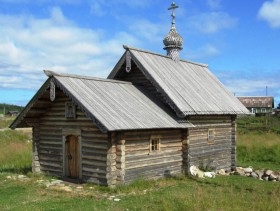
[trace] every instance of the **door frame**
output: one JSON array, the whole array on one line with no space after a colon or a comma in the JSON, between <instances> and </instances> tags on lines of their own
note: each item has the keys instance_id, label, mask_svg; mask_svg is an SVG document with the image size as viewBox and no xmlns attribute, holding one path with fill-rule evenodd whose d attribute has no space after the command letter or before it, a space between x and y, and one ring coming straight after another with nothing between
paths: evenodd
<instances>
[{"instance_id":1,"label":"door frame","mask_svg":"<svg viewBox=\"0 0 280 211\"><path fill-rule=\"evenodd\" d=\"M82 162L81 137L81 130L79 129L63 129L62 132L62 139L63 145L62 149L63 159L63 173L62 177L67 179L68 167L66 156L66 146L67 136L68 136L72 135L77 136L78 140L78 155L79 153L78 160L78 166L79 170L78 175L78 179L82 180Z\"/></svg>"}]
</instances>

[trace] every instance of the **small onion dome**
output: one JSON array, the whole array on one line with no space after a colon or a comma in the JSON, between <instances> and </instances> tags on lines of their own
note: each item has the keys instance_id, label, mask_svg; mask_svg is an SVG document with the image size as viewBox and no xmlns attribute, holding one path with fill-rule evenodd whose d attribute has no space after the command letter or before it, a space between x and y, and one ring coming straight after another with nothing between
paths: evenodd
<instances>
[{"instance_id":1,"label":"small onion dome","mask_svg":"<svg viewBox=\"0 0 280 211\"><path fill-rule=\"evenodd\" d=\"M168 34L164 39L163 42L165 46L164 49L165 50L169 48L177 48L181 50L182 49L183 49L182 47L183 43L183 39L176 30L175 25L172 24L172 26Z\"/></svg>"}]
</instances>

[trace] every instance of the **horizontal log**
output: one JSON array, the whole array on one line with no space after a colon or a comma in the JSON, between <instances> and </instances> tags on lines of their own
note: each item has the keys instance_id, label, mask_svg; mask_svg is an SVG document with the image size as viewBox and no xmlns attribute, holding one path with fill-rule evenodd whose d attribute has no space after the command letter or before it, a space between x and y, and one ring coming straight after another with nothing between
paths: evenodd
<instances>
[{"instance_id":1,"label":"horizontal log","mask_svg":"<svg viewBox=\"0 0 280 211\"><path fill-rule=\"evenodd\" d=\"M98 149L106 150L107 153L108 147L107 142L106 144L102 144L96 145L98 144L92 145L91 143L87 142L82 142L82 147L88 148L87 147L89 148Z\"/></svg>"},{"instance_id":2,"label":"horizontal log","mask_svg":"<svg viewBox=\"0 0 280 211\"><path fill-rule=\"evenodd\" d=\"M108 134L100 133L99 132L97 133L98 132L94 133L95 132L85 133L83 130L82 137L85 139L101 139L108 140Z\"/></svg>"},{"instance_id":3,"label":"horizontal log","mask_svg":"<svg viewBox=\"0 0 280 211\"><path fill-rule=\"evenodd\" d=\"M59 169L50 168L42 166L40 168L41 172L47 173L51 173L48 175L57 176L62 176L62 171L63 170Z\"/></svg>"},{"instance_id":4,"label":"horizontal log","mask_svg":"<svg viewBox=\"0 0 280 211\"><path fill-rule=\"evenodd\" d=\"M40 144L49 145L56 145L60 148L62 145L62 141L52 140L40 140Z\"/></svg>"},{"instance_id":5,"label":"horizontal log","mask_svg":"<svg viewBox=\"0 0 280 211\"><path fill-rule=\"evenodd\" d=\"M141 162L142 161L135 163L127 163L126 166L126 170L137 168L141 168L149 166L154 166L166 164L171 163L177 162L180 163L181 166L183 159L182 157L176 157L174 158L170 158L160 159L152 160L149 162L145 161ZM118 166L118 163L117 164Z\"/></svg>"},{"instance_id":6,"label":"horizontal log","mask_svg":"<svg viewBox=\"0 0 280 211\"><path fill-rule=\"evenodd\" d=\"M175 163L161 164L163 165L153 166L149 166L141 168L130 169L126 170L125 174L125 178L132 176L135 176L140 177L146 174L155 175L159 173L160 172L165 173L167 174L168 172L173 170L182 171L182 163L180 162L173 162Z\"/></svg>"},{"instance_id":7,"label":"horizontal log","mask_svg":"<svg viewBox=\"0 0 280 211\"><path fill-rule=\"evenodd\" d=\"M40 149L44 150L42 149L49 150L62 150L62 144L61 147L58 147L58 145L42 144L44 143L40 144L39 149L42 150Z\"/></svg>"},{"instance_id":8,"label":"horizontal log","mask_svg":"<svg viewBox=\"0 0 280 211\"><path fill-rule=\"evenodd\" d=\"M102 161L106 162L107 161L107 157L105 156L99 156L92 154L94 155L90 154L86 153L87 154L83 153L82 156L83 159L94 160L98 161Z\"/></svg>"},{"instance_id":9,"label":"horizontal log","mask_svg":"<svg viewBox=\"0 0 280 211\"><path fill-rule=\"evenodd\" d=\"M106 173L107 175L107 170L104 170L99 168L95 168L83 167L82 170L83 173L84 171L92 174L97 174L101 175L105 177Z\"/></svg>"},{"instance_id":10,"label":"horizontal log","mask_svg":"<svg viewBox=\"0 0 280 211\"><path fill-rule=\"evenodd\" d=\"M92 148L88 147L82 146L82 154L89 155L93 155L100 156L104 157L105 156L106 158L107 154L107 150L101 149Z\"/></svg>"},{"instance_id":11,"label":"horizontal log","mask_svg":"<svg viewBox=\"0 0 280 211\"><path fill-rule=\"evenodd\" d=\"M158 153L152 154L154 153L147 154L141 155L143 154L137 155L132 155L128 154L125 158L127 162L131 161L135 161L145 159L151 159L163 157L180 156L182 156L182 151L171 151L167 152L160 153L156 154Z\"/></svg>"},{"instance_id":12,"label":"horizontal log","mask_svg":"<svg viewBox=\"0 0 280 211\"><path fill-rule=\"evenodd\" d=\"M63 160L63 156L57 155L59 156L50 155L52 156L48 155L50 156L43 155L45 154L40 154L39 156L39 160L46 160L51 161L62 162Z\"/></svg>"},{"instance_id":13,"label":"horizontal log","mask_svg":"<svg viewBox=\"0 0 280 211\"><path fill-rule=\"evenodd\" d=\"M44 168L48 168L46 167L50 168L54 168L55 169L56 168L61 169L63 167L61 162L59 163L50 162L46 161L40 161L40 166Z\"/></svg>"},{"instance_id":14,"label":"horizontal log","mask_svg":"<svg viewBox=\"0 0 280 211\"><path fill-rule=\"evenodd\" d=\"M39 154L52 155L63 155L62 150L63 149L51 149L53 150L45 149L40 149L38 150Z\"/></svg>"},{"instance_id":15,"label":"horizontal log","mask_svg":"<svg viewBox=\"0 0 280 211\"><path fill-rule=\"evenodd\" d=\"M174 134L182 132L180 131L182 130L174 129L170 129L166 130L152 130L136 131L127 131L124 133L125 137L125 139L131 139L129 138L144 136L159 135Z\"/></svg>"},{"instance_id":16,"label":"horizontal log","mask_svg":"<svg viewBox=\"0 0 280 211\"><path fill-rule=\"evenodd\" d=\"M107 164L108 163L104 162L91 160L85 159L83 159L82 162L83 165L86 165L98 168L99 167L104 167L106 170Z\"/></svg>"},{"instance_id":17,"label":"horizontal log","mask_svg":"<svg viewBox=\"0 0 280 211\"><path fill-rule=\"evenodd\" d=\"M61 122L55 121L57 122L47 121L41 122L41 125L48 126L59 126L57 127L62 126L66 126L70 127L68 126L76 127L77 125L77 123L78 123L79 127L89 126L92 125L92 122L88 121L89 122L81 122L83 121L77 122L76 122L73 120L70 120L66 121L59 121Z\"/></svg>"}]
</instances>

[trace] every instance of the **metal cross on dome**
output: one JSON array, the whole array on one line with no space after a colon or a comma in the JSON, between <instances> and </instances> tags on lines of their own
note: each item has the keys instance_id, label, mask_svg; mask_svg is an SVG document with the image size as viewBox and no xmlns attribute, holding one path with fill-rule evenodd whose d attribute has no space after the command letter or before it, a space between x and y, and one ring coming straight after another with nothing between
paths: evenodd
<instances>
[{"instance_id":1,"label":"metal cross on dome","mask_svg":"<svg viewBox=\"0 0 280 211\"><path fill-rule=\"evenodd\" d=\"M174 4L176 3L172 2L170 9L169 7L168 10L172 10L172 15L171 13L172 19L172 24L175 24L175 9L179 8L180 7Z\"/></svg>"}]
</instances>

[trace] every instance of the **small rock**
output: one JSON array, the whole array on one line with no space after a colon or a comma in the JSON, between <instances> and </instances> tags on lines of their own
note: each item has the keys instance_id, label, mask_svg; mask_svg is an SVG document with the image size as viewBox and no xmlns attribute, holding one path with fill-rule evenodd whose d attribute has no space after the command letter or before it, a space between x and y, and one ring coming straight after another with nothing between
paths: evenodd
<instances>
[{"instance_id":1,"label":"small rock","mask_svg":"<svg viewBox=\"0 0 280 211\"><path fill-rule=\"evenodd\" d=\"M263 180L268 181L269 180L269 176L265 176L264 175Z\"/></svg>"},{"instance_id":2,"label":"small rock","mask_svg":"<svg viewBox=\"0 0 280 211\"><path fill-rule=\"evenodd\" d=\"M245 173L243 168L241 167L237 167L236 170L237 174L234 175L246 176L245 175Z\"/></svg>"},{"instance_id":3,"label":"small rock","mask_svg":"<svg viewBox=\"0 0 280 211\"><path fill-rule=\"evenodd\" d=\"M122 199L117 198L114 198L114 201L118 202Z\"/></svg>"},{"instance_id":4,"label":"small rock","mask_svg":"<svg viewBox=\"0 0 280 211\"><path fill-rule=\"evenodd\" d=\"M197 177L200 178L204 178L204 172L199 170L197 173Z\"/></svg>"},{"instance_id":5,"label":"small rock","mask_svg":"<svg viewBox=\"0 0 280 211\"><path fill-rule=\"evenodd\" d=\"M220 175L226 175L226 173L224 169L220 169L220 171L219 169L217 173Z\"/></svg>"},{"instance_id":6,"label":"small rock","mask_svg":"<svg viewBox=\"0 0 280 211\"><path fill-rule=\"evenodd\" d=\"M256 179L258 179L258 175L254 172L252 172L251 174L251 178L252 177Z\"/></svg>"},{"instance_id":7,"label":"small rock","mask_svg":"<svg viewBox=\"0 0 280 211\"><path fill-rule=\"evenodd\" d=\"M273 173L271 173L269 177L269 180L276 180L277 178L277 176Z\"/></svg>"},{"instance_id":8,"label":"small rock","mask_svg":"<svg viewBox=\"0 0 280 211\"><path fill-rule=\"evenodd\" d=\"M249 177L250 175L251 177L251 173L245 173L245 176Z\"/></svg>"},{"instance_id":9,"label":"small rock","mask_svg":"<svg viewBox=\"0 0 280 211\"><path fill-rule=\"evenodd\" d=\"M18 179L23 179L28 178L24 175L18 175Z\"/></svg>"},{"instance_id":10,"label":"small rock","mask_svg":"<svg viewBox=\"0 0 280 211\"><path fill-rule=\"evenodd\" d=\"M264 174L264 171L262 170L256 170L255 172L258 176L259 179L263 179L262 178Z\"/></svg>"},{"instance_id":11,"label":"small rock","mask_svg":"<svg viewBox=\"0 0 280 211\"><path fill-rule=\"evenodd\" d=\"M83 189L83 187L81 186L77 186L76 189Z\"/></svg>"},{"instance_id":12,"label":"small rock","mask_svg":"<svg viewBox=\"0 0 280 211\"><path fill-rule=\"evenodd\" d=\"M253 169L250 167L246 168L243 169L246 174L249 173L249 174L253 172Z\"/></svg>"},{"instance_id":13,"label":"small rock","mask_svg":"<svg viewBox=\"0 0 280 211\"><path fill-rule=\"evenodd\" d=\"M270 170L266 170L265 173L266 176L269 176L274 172Z\"/></svg>"},{"instance_id":14,"label":"small rock","mask_svg":"<svg viewBox=\"0 0 280 211\"><path fill-rule=\"evenodd\" d=\"M199 168L195 166L191 166L190 168L190 172L192 176L197 176L198 172L199 172Z\"/></svg>"},{"instance_id":15,"label":"small rock","mask_svg":"<svg viewBox=\"0 0 280 211\"><path fill-rule=\"evenodd\" d=\"M215 173L213 172L204 172L204 176L207 177L211 178L215 178Z\"/></svg>"},{"instance_id":16,"label":"small rock","mask_svg":"<svg viewBox=\"0 0 280 211\"><path fill-rule=\"evenodd\" d=\"M12 179L12 177L11 176L7 176L6 179Z\"/></svg>"}]
</instances>

